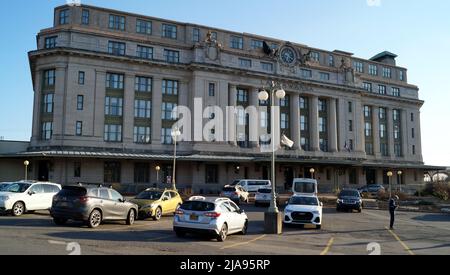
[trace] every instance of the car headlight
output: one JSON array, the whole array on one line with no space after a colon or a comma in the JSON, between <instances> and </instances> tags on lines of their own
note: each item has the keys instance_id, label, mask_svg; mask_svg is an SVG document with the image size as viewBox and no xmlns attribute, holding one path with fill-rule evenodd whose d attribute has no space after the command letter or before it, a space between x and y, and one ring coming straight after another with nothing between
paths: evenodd
<instances>
[{"instance_id":1,"label":"car headlight","mask_svg":"<svg viewBox=\"0 0 450 275\"><path fill-rule=\"evenodd\" d=\"M289 209L285 209L285 213L290 213L295 212L293 210Z\"/></svg>"},{"instance_id":2,"label":"car headlight","mask_svg":"<svg viewBox=\"0 0 450 275\"><path fill-rule=\"evenodd\" d=\"M338 199L337 202L338 203L343 203L343 200L342 199Z\"/></svg>"},{"instance_id":3,"label":"car headlight","mask_svg":"<svg viewBox=\"0 0 450 275\"><path fill-rule=\"evenodd\" d=\"M154 208L158 205L156 204L148 204L150 205L146 205L141 208L145 209L149 208L152 209Z\"/></svg>"},{"instance_id":4,"label":"car headlight","mask_svg":"<svg viewBox=\"0 0 450 275\"><path fill-rule=\"evenodd\" d=\"M0 201L6 201L10 199L10 197L8 196L0 196Z\"/></svg>"}]
</instances>

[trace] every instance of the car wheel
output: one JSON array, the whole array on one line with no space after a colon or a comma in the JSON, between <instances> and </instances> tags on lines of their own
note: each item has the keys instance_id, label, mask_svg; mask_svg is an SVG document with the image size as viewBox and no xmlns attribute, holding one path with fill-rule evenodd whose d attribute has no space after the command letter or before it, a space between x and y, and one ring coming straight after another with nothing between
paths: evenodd
<instances>
[{"instance_id":1,"label":"car wheel","mask_svg":"<svg viewBox=\"0 0 450 275\"><path fill-rule=\"evenodd\" d=\"M243 228L242 227L241 235L246 235L248 231L248 221L246 221Z\"/></svg>"},{"instance_id":2,"label":"car wheel","mask_svg":"<svg viewBox=\"0 0 450 275\"><path fill-rule=\"evenodd\" d=\"M321 228L321 225L317 225L316 228L318 230L322 229Z\"/></svg>"},{"instance_id":3,"label":"car wheel","mask_svg":"<svg viewBox=\"0 0 450 275\"><path fill-rule=\"evenodd\" d=\"M161 220L162 216L162 211L161 207L158 207L155 212L155 216L153 218L154 221L158 221Z\"/></svg>"},{"instance_id":4,"label":"car wheel","mask_svg":"<svg viewBox=\"0 0 450 275\"><path fill-rule=\"evenodd\" d=\"M98 210L93 210L90 215L89 218L88 222L88 226L91 228L96 228L101 225L102 219L102 215L100 211Z\"/></svg>"},{"instance_id":5,"label":"car wheel","mask_svg":"<svg viewBox=\"0 0 450 275\"><path fill-rule=\"evenodd\" d=\"M360 208L359 210L358 208L358 213L362 213L362 208Z\"/></svg>"},{"instance_id":6,"label":"car wheel","mask_svg":"<svg viewBox=\"0 0 450 275\"><path fill-rule=\"evenodd\" d=\"M187 234L183 231L179 230L175 230L175 233L178 238L184 238L186 235Z\"/></svg>"},{"instance_id":7,"label":"car wheel","mask_svg":"<svg viewBox=\"0 0 450 275\"><path fill-rule=\"evenodd\" d=\"M53 220L55 224L61 226L61 225L65 225L67 223L67 219L59 218L54 218Z\"/></svg>"},{"instance_id":8,"label":"car wheel","mask_svg":"<svg viewBox=\"0 0 450 275\"><path fill-rule=\"evenodd\" d=\"M135 221L135 212L134 210L130 210L127 217L126 224L129 225L133 225Z\"/></svg>"},{"instance_id":9,"label":"car wheel","mask_svg":"<svg viewBox=\"0 0 450 275\"><path fill-rule=\"evenodd\" d=\"M24 203L20 202L16 202L13 206L12 211L13 216L17 217L23 215L25 211L25 207Z\"/></svg>"},{"instance_id":10,"label":"car wheel","mask_svg":"<svg viewBox=\"0 0 450 275\"><path fill-rule=\"evenodd\" d=\"M227 224L224 224L222 227L221 232L220 230L218 237L217 235L217 240L220 242L224 242L226 240L228 232L228 228Z\"/></svg>"}]
</instances>

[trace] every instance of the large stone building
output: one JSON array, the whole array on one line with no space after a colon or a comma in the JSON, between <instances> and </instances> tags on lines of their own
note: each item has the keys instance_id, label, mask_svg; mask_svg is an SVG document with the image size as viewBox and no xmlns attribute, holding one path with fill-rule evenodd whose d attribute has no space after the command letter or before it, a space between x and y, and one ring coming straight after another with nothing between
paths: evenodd
<instances>
[{"instance_id":1,"label":"large stone building","mask_svg":"<svg viewBox=\"0 0 450 275\"><path fill-rule=\"evenodd\" d=\"M122 184L121 188L133 190L138 186L147 186L157 182L164 183L171 174L174 147L171 136L171 128L174 122L171 112L174 106L187 106L193 109L195 98L201 98L203 106L219 106L225 111L226 106L256 106L262 110L257 121L263 128L268 126L267 103L258 101L258 92L270 79L283 84L288 96L279 102L281 129L296 143L292 149L283 148L277 152L277 185L280 190L289 189L294 177L310 177L310 168L315 168L321 191L326 192L342 186L389 183L385 172L392 169L396 176L391 180L414 187L423 183L425 167L422 159L420 110L424 102L419 99L418 87L408 82L407 69L396 65L396 55L386 51L368 60L355 57L352 53L317 49L304 45L256 35L173 21L90 6L58 6L54 13L54 26L40 31L37 37L37 49L28 53L34 87L34 105L32 138L29 150L15 156L31 160L30 173L32 177L66 184L80 182ZM180 142L178 147L177 184L179 188L192 188L196 192L218 191L222 186L240 178L262 179L270 177L270 155L261 151L261 142L249 142L247 115L238 112L233 116L239 125L226 133L237 135L237 142ZM157 174L155 166L161 166L161 171ZM404 173L397 177L397 171Z\"/></svg>"}]
</instances>

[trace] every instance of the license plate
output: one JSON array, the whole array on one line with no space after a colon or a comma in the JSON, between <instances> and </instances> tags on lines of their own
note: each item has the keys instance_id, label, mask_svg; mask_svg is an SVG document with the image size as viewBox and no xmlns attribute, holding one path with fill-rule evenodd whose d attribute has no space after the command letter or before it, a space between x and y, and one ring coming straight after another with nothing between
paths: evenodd
<instances>
[{"instance_id":1,"label":"license plate","mask_svg":"<svg viewBox=\"0 0 450 275\"><path fill-rule=\"evenodd\" d=\"M60 202L59 205L61 207L68 207L69 205L69 203L65 202Z\"/></svg>"},{"instance_id":2,"label":"license plate","mask_svg":"<svg viewBox=\"0 0 450 275\"><path fill-rule=\"evenodd\" d=\"M190 218L190 220L194 221L198 221L199 217L200 216L195 215L191 215Z\"/></svg>"}]
</instances>

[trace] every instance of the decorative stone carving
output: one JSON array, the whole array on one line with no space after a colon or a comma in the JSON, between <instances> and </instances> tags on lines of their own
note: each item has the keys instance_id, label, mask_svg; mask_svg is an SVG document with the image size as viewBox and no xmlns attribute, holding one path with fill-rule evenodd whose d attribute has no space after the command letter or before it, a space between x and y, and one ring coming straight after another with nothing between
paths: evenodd
<instances>
[{"instance_id":1,"label":"decorative stone carving","mask_svg":"<svg viewBox=\"0 0 450 275\"><path fill-rule=\"evenodd\" d=\"M349 64L351 60L342 58L341 60L341 64L340 69L341 73L343 73L344 77L344 83L345 85L354 86L355 84L355 72L353 67Z\"/></svg>"},{"instance_id":2,"label":"decorative stone carving","mask_svg":"<svg viewBox=\"0 0 450 275\"><path fill-rule=\"evenodd\" d=\"M212 38L212 32L208 31L206 38L204 42L205 52L205 56L211 61L219 61L220 59L220 54L223 47L218 41Z\"/></svg>"}]
</instances>

